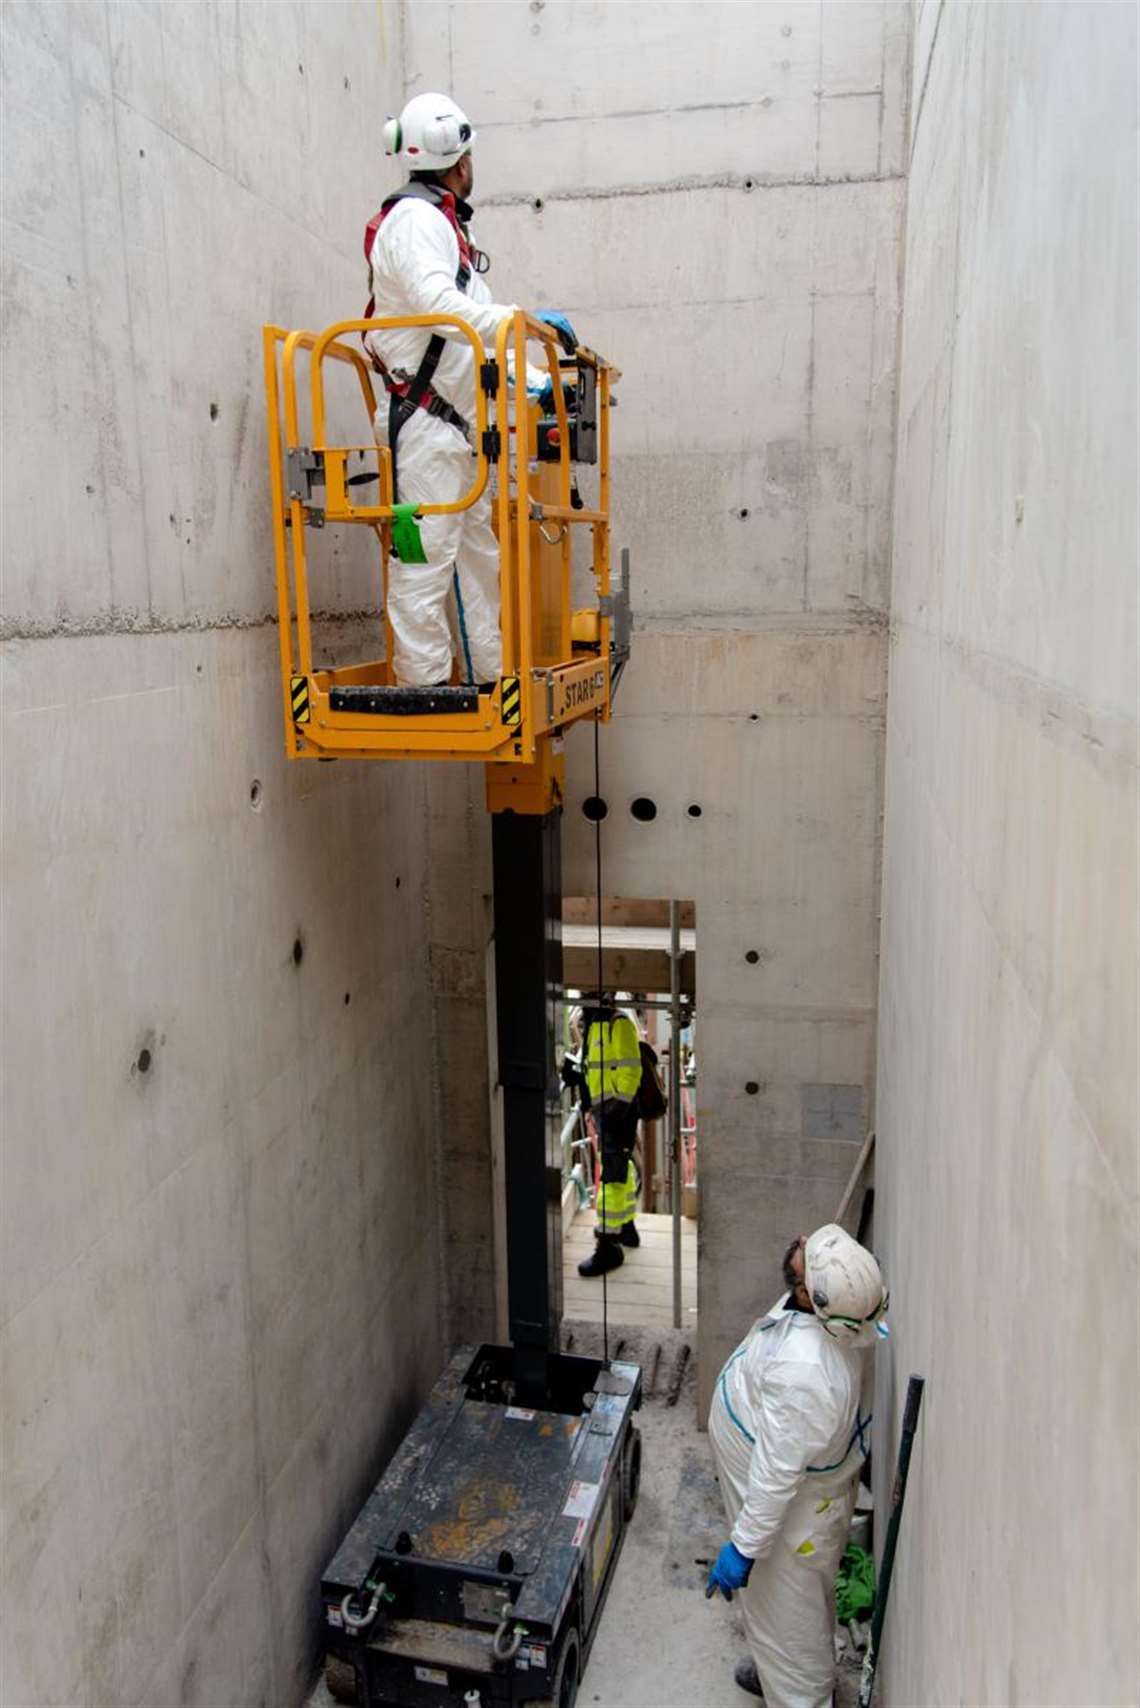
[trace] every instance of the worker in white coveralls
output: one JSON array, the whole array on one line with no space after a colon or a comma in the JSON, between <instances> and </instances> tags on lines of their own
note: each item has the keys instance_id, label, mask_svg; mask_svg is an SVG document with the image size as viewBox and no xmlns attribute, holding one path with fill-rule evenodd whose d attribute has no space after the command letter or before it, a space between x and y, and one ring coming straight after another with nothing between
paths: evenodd
<instances>
[{"instance_id":1,"label":"worker in white coveralls","mask_svg":"<svg viewBox=\"0 0 1140 1708\"><path fill-rule=\"evenodd\" d=\"M384 128L385 150L409 169L409 181L387 199L364 232L372 295L365 318L448 314L466 320L492 352L498 326L516 312L516 305L494 302L483 277L490 263L469 236L475 132L459 107L445 94L418 94ZM491 496L487 491L472 507L455 513L423 517L418 525L426 562L390 562L388 612L394 639L393 672L399 685L442 686L449 682L456 648L463 682L491 684L501 671L498 547L491 523ZM387 392L374 420L378 440L392 451L397 503L456 503L472 485L476 374L473 346L457 328L406 327L368 331L364 341ZM568 319L555 311L539 312L569 350L576 342ZM548 375L527 366L530 395L553 398Z\"/></svg>"},{"instance_id":2,"label":"worker in white coveralls","mask_svg":"<svg viewBox=\"0 0 1140 1708\"><path fill-rule=\"evenodd\" d=\"M870 1346L886 1333L887 1295L876 1258L836 1224L830 1224L792 1242L784 1258L785 1295L769 1315L757 1321L718 1376L709 1418L709 1435L731 1532L710 1572L707 1593L740 1594L750 1657L736 1665L736 1683L774 1708L829 1708L834 1690L834 1586L849 1527L859 1472L869 1449Z\"/></svg>"}]
</instances>

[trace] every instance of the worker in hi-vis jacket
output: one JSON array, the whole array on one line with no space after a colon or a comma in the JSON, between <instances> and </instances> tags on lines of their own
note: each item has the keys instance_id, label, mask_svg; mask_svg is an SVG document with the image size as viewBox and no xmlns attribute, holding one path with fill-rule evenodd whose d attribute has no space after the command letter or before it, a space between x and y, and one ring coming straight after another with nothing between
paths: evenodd
<instances>
[{"instance_id":1,"label":"worker in hi-vis jacket","mask_svg":"<svg viewBox=\"0 0 1140 1708\"><path fill-rule=\"evenodd\" d=\"M570 1056L563 1061L562 1076L565 1083L578 1086L584 1107L593 1113L598 1129L601 1152L601 1183L598 1194L594 1252L577 1266L584 1277L599 1276L623 1264L624 1249L641 1245L635 1221L638 1189L633 1157L638 1127L638 1096L642 1074L639 1030L633 1018L607 1002L604 996L586 997L581 1013L582 1050L577 1064Z\"/></svg>"},{"instance_id":2,"label":"worker in hi-vis jacket","mask_svg":"<svg viewBox=\"0 0 1140 1708\"><path fill-rule=\"evenodd\" d=\"M516 312L516 305L494 302L483 276L490 264L470 236L474 130L459 107L446 95L427 93L415 97L384 126L385 149L409 170L408 183L388 197L366 228L364 244L372 294L364 318L448 314L468 322L492 354L499 325ZM491 522L491 496L487 490L473 506L451 514L422 517L418 526L426 563L390 561L388 608L394 643L393 670L398 684L419 686L447 685L456 650L463 682L489 684L500 675L499 555ZM387 391L374 419L377 440L391 450L397 503L457 503L472 484L476 378L474 350L467 337L454 326L371 329L364 342ZM549 375L527 366L528 394L553 403ZM569 349L577 343L568 319L556 311L539 311Z\"/></svg>"},{"instance_id":3,"label":"worker in hi-vis jacket","mask_svg":"<svg viewBox=\"0 0 1140 1708\"><path fill-rule=\"evenodd\" d=\"M869 1347L888 1332L883 1320L889 1300L874 1256L836 1224L793 1240L784 1258L785 1295L753 1328L719 1373L707 1426L731 1534L709 1573L707 1595L739 1593L750 1656L736 1665L736 1684L776 1708L830 1708L834 1685L834 1585L849 1528L859 1471L869 1450Z\"/></svg>"}]
</instances>

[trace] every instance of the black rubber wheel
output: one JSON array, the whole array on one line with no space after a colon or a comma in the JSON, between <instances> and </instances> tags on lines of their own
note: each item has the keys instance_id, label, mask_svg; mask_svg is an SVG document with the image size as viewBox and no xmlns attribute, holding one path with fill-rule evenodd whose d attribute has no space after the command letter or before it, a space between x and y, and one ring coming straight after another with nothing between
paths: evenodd
<instances>
[{"instance_id":1,"label":"black rubber wheel","mask_svg":"<svg viewBox=\"0 0 1140 1708\"><path fill-rule=\"evenodd\" d=\"M623 1518L626 1523L630 1521L636 1508L640 1487L642 1455L642 1443L640 1431L632 1425L623 1452L621 1472Z\"/></svg>"},{"instance_id":2,"label":"black rubber wheel","mask_svg":"<svg viewBox=\"0 0 1140 1708\"><path fill-rule=\"evenodd\" d=\"M325 1680L329 1693L336 1702L347 1704L352 1708L358 1703L356 1672L351 1663L331 1654L325 1658Z\"/></svg>"},{"instance_id":3,"label":"black rubber wheel","mask_svg":"<svg viewBox=\"0 0 1140 1708\"><path fill-rule=\"evenodd\" d=\"M574 1708L578 1694L581 1652L579 1634L572 1626L564 1635L553 1679L551 1697L534 1701L531 1708Z\"/></svg>"}]
</instances>

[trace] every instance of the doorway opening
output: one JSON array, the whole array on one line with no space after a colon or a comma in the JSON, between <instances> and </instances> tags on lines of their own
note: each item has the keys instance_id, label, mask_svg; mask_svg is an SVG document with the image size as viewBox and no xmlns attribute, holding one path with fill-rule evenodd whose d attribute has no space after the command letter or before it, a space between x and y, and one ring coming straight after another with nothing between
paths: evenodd
<instances>
[{"instance_id":1,"label":"doorway opening","mask_svg":"<svg viewBox=\"0 0 1140 1708\"><path fill-rule=\"evenodd\" d=\"M667 1105L663 1116L639 1120L633 1154L633 1222L638 1243L624 1244L621 1265L604 1276L583 1277L578 1267L594 1253L601 1183L601 1157L596 1118L579 1086L564 1087L559 1113L562 1178L562 1307L564 1320L601 1322L605 1287L605 1312L611 1324L653 1330L680 1329L695 1333L698 1325L697 1256L700 1203L695 908L693 902L602 897L599 976L599 911L596 897L564 897L562 917L563 998L557 1020L561 1057L581 1068L583 1001L601 985L607 1004L634 1021L640 1039L652 1053Z\"/></svg>"}]
</instances>

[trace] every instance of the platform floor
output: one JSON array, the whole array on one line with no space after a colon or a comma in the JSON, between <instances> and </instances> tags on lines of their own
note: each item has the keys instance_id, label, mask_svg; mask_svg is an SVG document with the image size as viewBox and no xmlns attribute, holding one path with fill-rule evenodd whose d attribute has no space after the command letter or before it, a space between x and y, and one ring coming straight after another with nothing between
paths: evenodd
<instances>
[{"instance_id":1,"label":"platform floor","mask_svg":"<svg viewBox=\"0 0 1140 1708\"><path fill-rule=\"evenodd\" d=\"M640 1214L636 1219L642 1242L639 1248L626 1251L623 1266L606 1277L607 1313L609 1320L626 1325L665 1329L672 1327L672 1218L662 1214ZM567 1319L602 1320L602 1279L584 1279L578 1275L577 1264L591 1253L594 1243L594 1211L579 1211L563 1244L563 1316ZM682 1329L693 1329L697 1321L697 1223L681 1218Z\"/></svg>"}]
</instances>

